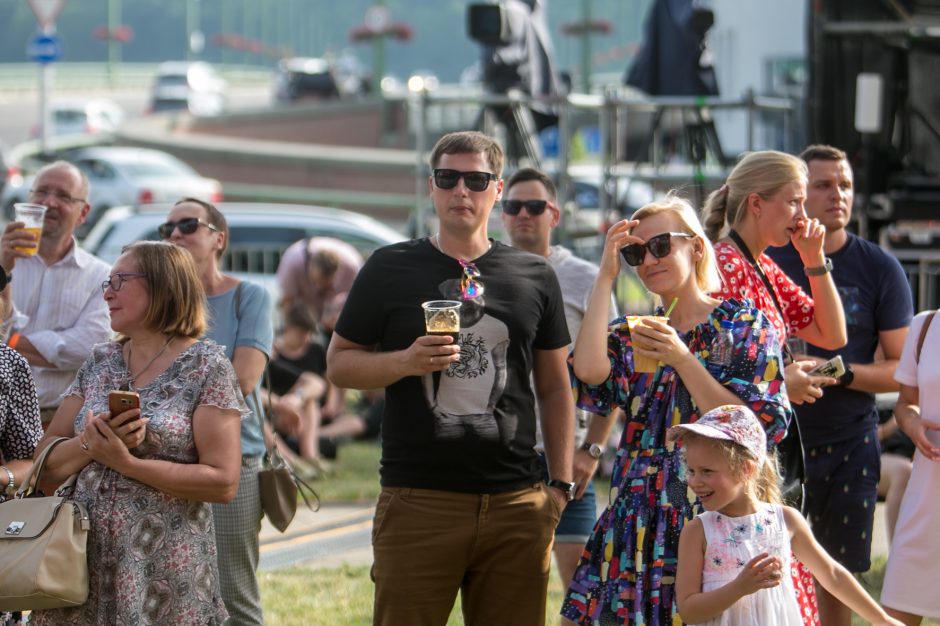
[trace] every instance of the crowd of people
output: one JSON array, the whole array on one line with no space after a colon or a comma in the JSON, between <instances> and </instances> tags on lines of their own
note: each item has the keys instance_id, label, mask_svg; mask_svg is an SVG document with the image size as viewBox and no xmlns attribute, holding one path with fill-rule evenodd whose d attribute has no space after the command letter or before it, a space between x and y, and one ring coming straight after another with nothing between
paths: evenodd
<instances>
[{"instance_id":1,"label":"crowd of people","mask_svg":"<svg viewBox=\"0 0 940 626\"><path fill-rule=\"evenodd\" d=\"M12 496L37 455L56 438L69 438L50 452L44 478L55 483L77 473L73 496L89 510L89 597L81 607L32 611L25 620L38 624L264 624L256 572L262 516L258 476L268 444L275 440L300 474L326 474L342 440L381 434L380 492L373 522L374 625L446 624L459 592L466 624L545 624L552 555L566 589L560 618L565 625L759 624L848 626L853 611L875 624L910 625L940 614L931 581L940 571L940 544L932 535L940 519L932 489L940 480L940 401L931 390L940 380L931 352L940 335L931 312L914 315L910 289L898 260L850 232L854 177L846 153L828 146L811 146L798 157L772 151L746 154L700 210L672 192L609 227L598 265L550 243L561 218L555 186L545 173L524 167L503 182L504 152L495 139L474 131L442 136L431 152L428 188L440 226L436 233L378 249L366 260L350 245L324 236L301 240L285 250L278 272L282 326L275 334L272 298L264 288L221 271L229 233L224 215L212 204L184 197L171 208L155 242L131 242L111 267L80 249L73 234L88 214L88 181L77 167L61 160L39 170L29 199L48 207L40 237L12 222L0 240L0 499ZM869 569L878 489L887 502L892 542L880 607L852 577ZM618 310L612 294L625 263L660 304L653 315ZM460 306L457 334L428 334L421 304L444 299ZM606 505L599 515L593 479L613 430L621 428ZM883 456L880 442L893 427L913 441L913 463ZM873 394L899 391L895 417L881 425ZM137 394L139 407L112 415L108 395L115 390ZM490 238L487 222L499 203L508 244ZM835 375L817 370L837 355L844 364ZM359 389L363 406L356 412L346 402ZM23 616L7 614L0 623L19 624Z\"/></svg>"}]
</instances>

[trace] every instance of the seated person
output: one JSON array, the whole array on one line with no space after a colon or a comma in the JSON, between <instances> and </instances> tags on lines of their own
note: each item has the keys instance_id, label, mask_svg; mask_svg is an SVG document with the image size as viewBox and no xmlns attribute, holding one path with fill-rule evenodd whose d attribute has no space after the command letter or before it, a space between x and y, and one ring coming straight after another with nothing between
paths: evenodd
<instances>
[{"instance_id":1,"label":"seated person","mask_svg":"<svg viewBox=\"0 0 940 626\"><path fill-rule=\"evenodd\" d=\"M295 439L297 451L302 459L316 463L320 456L318 445L319 432L323 409L331 392L331 385L325 380L326 354L324 346L316 340L317 323L307 306L301 302L295 302L288 306L284 314L283 329L274 341L273 354L268 366L268 371L270 386L268 399L272 412L272 419L275 430L281 434Z\"/></svg>"}]
</instances>

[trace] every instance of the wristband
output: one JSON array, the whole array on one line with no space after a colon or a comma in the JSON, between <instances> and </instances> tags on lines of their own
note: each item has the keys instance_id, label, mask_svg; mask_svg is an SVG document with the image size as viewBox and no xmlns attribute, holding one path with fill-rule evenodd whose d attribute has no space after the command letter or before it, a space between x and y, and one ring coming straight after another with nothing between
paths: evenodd
<instances>
[{"instance_id":1,"label":"wristband","mask_svg":"<svg viewBox=\"0 0 940 626\"><path fill-rule=\"evenodd\" d=\"M819 276L824 275L831 272L833 268L832 262L830 258L826 257L823 265L815 267L804 267L804 273L808 276Z\"/></svg>"},{"instance_id":2,"label":"wristband","mask_svg":"<svg viewBox=\"0 0 940 626\"><path fill-rule=\"evenodd\" d=\"M8 342L8 346L12 349L16 349L17 344L21 337L21 333L14 331L10 336Z\"/></svg>"}]
</instances>

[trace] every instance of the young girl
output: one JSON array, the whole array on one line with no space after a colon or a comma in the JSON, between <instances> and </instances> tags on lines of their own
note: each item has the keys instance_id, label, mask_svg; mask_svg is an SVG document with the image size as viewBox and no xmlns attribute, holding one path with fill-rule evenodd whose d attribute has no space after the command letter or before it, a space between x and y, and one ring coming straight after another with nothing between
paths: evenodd
<instances>
[{"instance_id":1,"label":"young girl","mask_svg":"<svg viewBox=\"0 0 940 626\"><path fill-rule=\"evenodd\" d=\"M805 520L796 509L779 504L778 476L772 459L767 458L765 432L755 415L744 406L727 405L711 410L694 423L671 427L667 438L683 448L687 484L706 512L686 524L680 534L676 598L681 619L688 624L731 625L801 626L802 620L789 574L791 551L811 572L821 585L872 624L902 626L900 622L889 617L866 593L847 570L830 558L815 540Z\"/></svg>"}]
</instances>

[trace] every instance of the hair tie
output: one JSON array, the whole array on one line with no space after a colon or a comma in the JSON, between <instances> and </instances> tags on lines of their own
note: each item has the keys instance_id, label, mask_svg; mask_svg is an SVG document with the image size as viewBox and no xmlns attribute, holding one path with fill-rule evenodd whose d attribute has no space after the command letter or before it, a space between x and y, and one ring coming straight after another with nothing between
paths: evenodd
<instances>
[{"instance_id":1,"label":"hair tie","mask_svg":"<svg viewBox=\"0 0 940 626\"><path fill-rule=\"evenodd\" d=\"M726 197L727 197L729 193L729 187L727 183L725 183L719 188L718 192Z\"/></svg>"}]
</instances>

